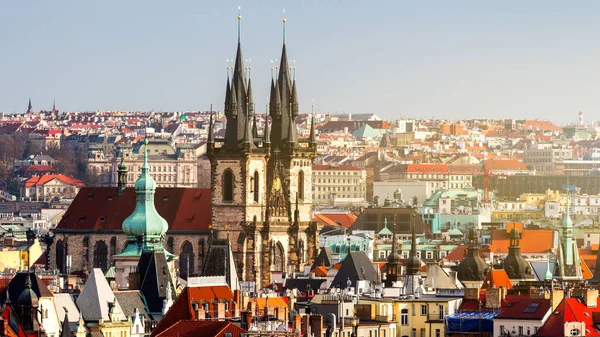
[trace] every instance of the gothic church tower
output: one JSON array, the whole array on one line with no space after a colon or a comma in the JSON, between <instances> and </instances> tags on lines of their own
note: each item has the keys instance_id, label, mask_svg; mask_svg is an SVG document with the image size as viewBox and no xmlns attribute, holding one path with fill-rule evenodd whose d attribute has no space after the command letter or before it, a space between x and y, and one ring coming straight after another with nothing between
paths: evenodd
<instances>
[{"instance_id":1,"label":"gothic church tower","mask_svg":"<svg viewBox=\"0 0 600 337\"><path fill-rule=\"evenodd\" d=\"M224 138L215 139L212 127L212 115L209 129L208 154L211 164L212 216L214 235L219 238L230 238L239 274L243 280L260 282L263 287L271 282L271 274L298 271L303 264L311 264L317 252L316 239L316 225L311 222L312 200L312 164L316 151L316 143L314 137L314 122L311 128L311 139L306 142L299 142L297 134L298 98L295 81L292 77L293 69L289 67L285 42L285 18L284 23L284 39L281 60L276 77L272 77L269 109L263 134L258 135L251 82L247 70L244 66L241 48L241 14L238 18L238 46L233 73L227 80L224 111L227 121Z\"/></svg>"}]
</instances>

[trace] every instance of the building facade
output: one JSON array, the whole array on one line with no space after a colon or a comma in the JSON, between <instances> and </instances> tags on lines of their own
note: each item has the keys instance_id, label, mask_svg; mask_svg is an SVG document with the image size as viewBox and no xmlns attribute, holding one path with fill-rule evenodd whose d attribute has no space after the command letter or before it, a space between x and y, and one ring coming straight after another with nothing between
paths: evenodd
<instances>
[{"instance_id":1,"label":"building facade","mask_svg":"<svg viewBox=\"0 0 600 337\"><path fill-rule=\"evenodd\" d=\"M349 198L366 201L367 179L367 173L365 169L359 168L349 165L312 165L312 194L313 204L318 205L332 205L337 198Z\"/></svg>"}]
</instances>

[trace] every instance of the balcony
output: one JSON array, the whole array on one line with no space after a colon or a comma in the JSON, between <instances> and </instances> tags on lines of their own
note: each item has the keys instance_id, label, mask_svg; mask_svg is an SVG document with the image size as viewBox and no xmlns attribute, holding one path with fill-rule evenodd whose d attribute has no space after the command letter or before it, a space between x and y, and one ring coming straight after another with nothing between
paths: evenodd
<instances>
[{"instance_id":1,"label":"balcony","mask_svg":"<svg viewBox=\"0 0 600 337\"><path fill-rule=\"evenodd\" d=\"M426 323L442 323L444 322L444 318L447 314L447 312L443 311L445 312L438 312L427 314L427 319Z\"/></svg>"},{"instance_id":2,"label":"balcony","mask_svg":"<svg viewBox=\"0 0 600 337\"><path fill-rule=\"evenodd\" d=\"M387 314L389 315L376 315L375 317L375 321L382 322L394 322L396 319L395 315L391 314Z\"/></svg>"}]
</instances>

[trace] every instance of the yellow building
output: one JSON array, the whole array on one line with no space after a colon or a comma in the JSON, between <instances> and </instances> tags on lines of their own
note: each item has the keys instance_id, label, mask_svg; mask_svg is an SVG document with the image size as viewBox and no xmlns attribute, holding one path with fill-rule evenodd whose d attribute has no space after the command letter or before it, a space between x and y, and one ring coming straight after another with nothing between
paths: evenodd
<instances>
[{"instance_id":1,"label":"yellow building","mask_svg":"<svg viewBox=\"0 0 600 337\"><path fill-rule=\"evenodd\" d=\"M561 201L560 191L554 191L549 189L544 193L524 193L520 195L519 200L525 203L526 207L529 206L533 206L539 208L543 208L546 201Z\"/></svg>"},{"instance_id":2,"label":"yellow building","mask_svg":"<svg viewBox=\"0 0 600 337\"><path fill-rule=\"evenodd\" d=\"M417 298L411 296L407 296L403 299L361 299L357 307L357 315L361 321L364 319L382 321L392 321L396 323L396 336L389 336L392 337L426 336L439 337L444 336L444 317L454 313L459 307L462 302L464 291L457 289L438 289L436 294L427 294L421 295Z\"/></svg>"},{"instance_id":3,"label":"yellow building","mask_svg":"<svg viewBox=\"0 0 600 337\"><path fill-rule=\"evenodd\" d=\"M539 210L537 209L535 210L512 210L492 211L492 220L498 221L507 220L515 221L529 219L540 219L544 218L544 209Z\"/></svg>"},{"instance_id":4,"label":"yellow building","mask_svg":"<svg viewBox=\"0 0 600 337\"><path fill-rule=\"evenodd\" d=\"M43 251L37 238L30 247L26 243L16 242L11 239L5 238L4 244L0 252L0 272L7 270L26 270L27 266L31 267L43 253Z\"/></svg>"}]
</instances>

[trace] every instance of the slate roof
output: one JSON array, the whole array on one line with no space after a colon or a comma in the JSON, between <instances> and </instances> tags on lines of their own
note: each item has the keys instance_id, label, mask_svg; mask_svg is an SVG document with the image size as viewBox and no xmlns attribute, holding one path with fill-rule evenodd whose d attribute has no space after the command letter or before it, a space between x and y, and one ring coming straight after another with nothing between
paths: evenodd
<instances>
[{"instance_id":1,"label":"slate roof","mask_svg":"<svg viewBox=\"0 0 600 337\"><path fill-rule=\"evenodd\" d=\"M123 221L134 211L136 204L136 195L134 187L126 188L123 194L119 195L115 187L84 187L79 192L59 223L54 232L88 232L94 230L109 230L121 232ZM178 231L207 231L210 221L210 210L211 192L209 188L159 188L155 191L155 205L158 212L169 223L169 232Z\"/></svg>"},{"instance_id":2,"label":"slate roof","mask_svg":"<svg viewBox=\"0 0 600 337\"><path fill-rule=\"evenodd\" d=\"M104 277L102 270L98 268L94 268L90 274L81 292L77 298L76 303L80 310L85 321L97 321L100 317L104 320L109 320L109 303L114 301L115 297L107 281Z\"/></svg>"},{"instance_id":3,"label":"slate roof","mask_svg":"<svg viewBox=\"0 0 600 337\"><path fill-rule=\"evenodd\" d=\"M365 252L359 251L357 252L351 252L344 260L339 270L331 284L332 287L346 288L347 280L350 279L355 288L357 280L369 280L372 284L377 281L378 275L368 256Z\"/></svg>"},{"instance_id":4,"label":"slate roof","mask_svg":"<svg viewBox=\"0 0 600 337\"><path fill-rule=\"evenodd\" d=\"M142 297L142 293L138 290L131 290L127 291L123 291L113 292L122 310L123 314L127 317L131 317L135 316L136 309L138 309L140 313L145 319L149 319L148 313L146 309L146 306Z\"/></svg>"},{"instance_id":5,"label":"slate roof","mask_svg":"<svg viewBox=\"0 0 600 337\"><path fill-rule=\"evenodd\" d=\"M171 277L167 263L167 259L164 250L157 251L153 249L143 251L138 264L138 268L140 275L140 290L144 297L149 312L154 313L160 313L163 308L163 301L167 296L167 287L171 286L171 294L175 294L175 290L173 284L169 281Z\"/></svg>"},{"instance_id":6,"label":"slate roof","mask_svg":"<svg viewBox=\"0 0 600 337\"><path fill-rule=\"evenodd\" d=\"M68 313L67 317L72 329L77 325L79 318L79 310L76 305L73 295L68 293L54 293L54 301L57 312L58 317L62 322L65 318L65 307Z\"/></svg>"},{"instance_id":7,"label":"slate roof","mask_svg":"<svg viewBox=\"0 0 600 337\"><path fill-rule=\"evenodd\" d=\"M331 266L333 262L333 251L331 247L323 247L320 251L312 266L311 265L311 270L313 270L321 265L327 267L331 267Z\"/></svg>"},{"instance_id":8,"label":"slate roof","mask_svg":"<svg viewBox=\"0 0 600 337\"><path fill-rule=\"evenodd\" d=\"M54 297L47 287L39 277L34 273L18 272L12 279L8 284L8 291L11 302L17 303L17 300L25 288L25 284L28 276L29 275L31 282L31 288L34 292L38 298L45 297ZM6 292L2 292L0 295L1 303L4 303L6 300Z\"/></svg>"}]
</instances>

